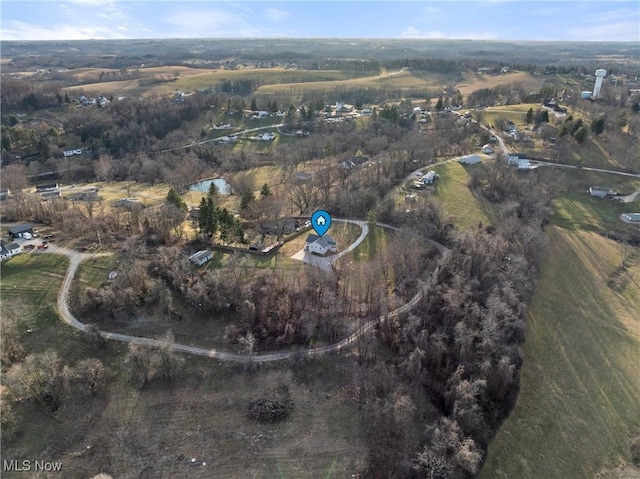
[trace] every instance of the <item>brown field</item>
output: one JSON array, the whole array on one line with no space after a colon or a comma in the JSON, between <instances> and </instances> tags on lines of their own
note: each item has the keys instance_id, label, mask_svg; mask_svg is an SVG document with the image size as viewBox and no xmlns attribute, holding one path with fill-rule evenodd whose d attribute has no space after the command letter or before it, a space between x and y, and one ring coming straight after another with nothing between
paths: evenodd
<instances>
[{"instance_id":1,"label":"brown field","mask_svg":"<svg viewBox=\"0 0 640 479\"><path fill-rule=\"evenodd\" d=\"M438 88L443 86L445 82L441 76L435 75L431 78L427 80L414 75L408 70L397 72L385 74L365 77L331 81L313 81L302 83L285 83L268 85L264 85L258 88L256 92L260 94L289 94L300 95L306 91L319 90L328 90L338 88L361 88L365 87L374 88L389 88L403 90L411 90L421 88Z\"/></svg>"},{"instance_id":2,"label":"brown field","mask_svg":"<svg viewBox=\"0 0 640 479\"><path fill-rule=\"evenodd\" d=\"M81 79L88 77L97 76L101 73L107 73L118 72L118 69L102 68L80 68L76 69L72 69L65 72Z\"/></svg>"},{"instance_id":3,"label":"brown field","mask_svg":"<svg viewBox=\"0 0 640 479\"><path fill-rule=\"evenodd\" d=\"M457 83L456 88L465 96L476 90L484 88L493 88L497 86L512 83L521 83L525 89L532 91L536 91L541 87L544 82L545 78L541 76L534 76L526 72L513 72L508 74L495 75L470 73L465 75L464 81Z\"/></svg>"},{"instance_id":4,"label":"brown field","mask_svg":"<svg viewBox=\"0 0 640 479\"><path fill-rule=\"evenodd\" d=\"M305 82L316 80L327 80L331 82L347 78L347 76L339 71L327 70L312 71L276 68L228 70L208 69L199 69L182 66L165 66L138 69L145 77L166 78L178 73L177 80L147 85L141 84L141 80L129 80L91 83L67 88L71 91L94 91L106 94L131 95L165 95L170 94L178 90L191 91L203 88L211 88L223 80L250 79L270 84L274 83ZM86 76L99 74L100 69L88 69L80 74Z\"/></svg>"}]
</instances>

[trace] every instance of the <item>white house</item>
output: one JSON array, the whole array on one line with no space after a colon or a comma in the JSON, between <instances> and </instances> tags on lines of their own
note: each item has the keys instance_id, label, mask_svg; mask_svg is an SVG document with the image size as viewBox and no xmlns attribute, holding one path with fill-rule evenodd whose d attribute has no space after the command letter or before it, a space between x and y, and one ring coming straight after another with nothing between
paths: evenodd
<instances>
[{"instance_id":1,"label":"white house","mask_svg":"<svg viewBox=\"0 0 640 479\"><path fill-rule=\"evenodd\" d=\"M2 242L0 245L0 259L4 260L10 258L15 255L21 253L22 249L20 245L16 243L11 243L6 245Z\"/></svg>"},{"instance_id":2,"label":"white house","mask_svg":"<svg viewBox=\"0 0 640 479\"><path fill-rule=\"evenodd\" d=\"M267 133L263 133L259 135L258 134L258 139L262 141L271 141L275 139L275 133L271 132Z\"/></svg>"},{"instance_id":3,"label":"white house","mask_svg":"<svg viewBox=\"0 0 640 479\"><path fill-rule=\"evenodd\" d=\"M201 266L206 263L212 259L212 253L207 250L201 250L188 257L189 261L198 266Z\"/></svg>"},{"instance_id":4,"label":"white house","mask_svg":"<svg viewBox=\"0 0 640 479\"><path fill-rule=\"evenodd\" d=\"M310 234L307 238L306 243L304 249L309 252L321 255L331 252L338 253L337 245L336 241L329 235L325 235L321 237L314 234Z\"/></svg>"},{"instance_id":5,"label":"white house","mask_svg":"<svg viewBox=\"0 0 640 479\"><path fill-rule=\"evenodd\" d=\"M528 159L526 154L520 153L509 153L507 157L507 161L508 165L517 165L519 160L524 160Z\"/></svg>"},{"instance_id":6,"label":"white house","mask_svg":"<svg viewBox=\"0 0 640 479\"><path fill-rule=\"evenodd\" d=\"M485 144L482 148L482 153L487 154L493 154L494 152L493 148L488 144Z\"/></svg>"},{"instance_id":7,"label":"white house","mask_svg":"<svg viewBox=\"0 0 640 479\"><path fill-rule=\"evenodd\" d=\"M434 183L435 181L439 176L435 171L432 170L428 172L420 179L420 182L425 185L429 185Z\"/></svg>"},{"instance_id":8,"label":"white house","mask_svg":"<svg viewBox=\"0 0 640 479\"><path fill-rule=\"evenodd\" d=\"M529 159L521 159L517 161L517 168L520 170L528 170L532 169L532 167Z\"/></svg>"}]
</instances>

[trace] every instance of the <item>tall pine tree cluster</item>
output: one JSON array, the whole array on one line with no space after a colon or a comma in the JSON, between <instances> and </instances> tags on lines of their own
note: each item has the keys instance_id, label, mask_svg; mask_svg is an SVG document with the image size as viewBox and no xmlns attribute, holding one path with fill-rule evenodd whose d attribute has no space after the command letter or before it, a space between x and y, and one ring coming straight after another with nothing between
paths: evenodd
<instances>
[{"instance_id":1,"label":"tall pine tree cluster","mask_svg":"<svg viewBox=\"0 0 640 479\"><path fill-rule=\"evenodd\" d=\"M225 208L217 207L214 203L212 198L209 196L202 199L199 208L199 226L202 233L207 235L213 239L218 232L222 242L226 243L231 240L243 243L245 241L244 234L240 221L236 218Z\"/></svg>"}]
</instances>

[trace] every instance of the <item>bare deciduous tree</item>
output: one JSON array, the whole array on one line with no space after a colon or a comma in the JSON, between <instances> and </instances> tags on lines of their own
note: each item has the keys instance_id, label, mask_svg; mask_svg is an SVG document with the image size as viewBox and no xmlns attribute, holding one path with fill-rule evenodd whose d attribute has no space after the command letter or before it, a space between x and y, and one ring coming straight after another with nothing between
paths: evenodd
<instances>
[{"instance_id":1,"label":"bare deciduous tree","mask_svg":"<svg viewBox=\"0 0 640 479\"><path fill-rule=\"evenodd\" d=\"M452 465L446 457L439 453L428 447L426 447L421 453L420 452L414 462L414 469L417 470L421 477L428 479L445 479L449 478L453 470Z\"/></svg>"},{"instance_id":2,"label":"bare deciduous tree","mask_svg":"<svg viewBox=\"0 0 640 479\"><path fill-rule=\"evenodd\" d=\"M150 347L142 344L130 343L126 360L132 372L140 382L142 386L147 384L151 375L151 351Z\"/></svg>"},{"instance_id":3,"label":"bare deciduous tree","mask_svg":"<svg viewBox=\"0 0 640 479\"><path fill-rule=\"evenodd\" d=\"M184 363L184 358L178 355L173 348L173 344L175 340L174 336L172 332L167 332L161 340L161 345L158 351L158 367L159 373L169 381L173 379Z\"/></svg>"}]
</instances>

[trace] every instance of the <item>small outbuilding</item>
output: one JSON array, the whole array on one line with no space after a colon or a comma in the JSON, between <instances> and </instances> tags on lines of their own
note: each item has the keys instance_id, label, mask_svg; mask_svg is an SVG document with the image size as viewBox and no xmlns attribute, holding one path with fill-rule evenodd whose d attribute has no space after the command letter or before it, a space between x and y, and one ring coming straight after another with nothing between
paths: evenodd
<instances>
[{"instance_id":1,"label":"small outbuilding","mask_svg":"<svg viewBox=\"0 0 640 479\"><path fill-rule=\"evenodd\" d=\"M614 190L607 188L598 186L594 186L589 188L588 192L591 196L601 198L608 198L618 195Z\"/></svg>"},{"instance_id":2,"label":"small outbuilding","mask_svg":"<svg viewBox=\"0 0 640 479\"><path fill-rule=\"evenodd\" d=\"M479 155L469 155L461 157L457 160L459 164L467 165L471 165L481 163L482 159Z\"/></svg>"},{"instance_id":3,"label":"small outbuilding","mask_svg":"<svg viewBox=\"0 0 640 479\"><path fill-rule=\"evenodd\" d=\"M24 236L26 232L28 237L29 236L33 235L33 227L29 224L24 224L10 228L9 228L8 232L12 239L21 238L25 237Z\"/></svg>"},{"instance_id":4,"label":"small outbuilding","mask_svg":"<svg viewBox=\"0 0 640 479\"><path fill-rule=\"evenodd\" d=\"M212 255L211 251L205 250L201 250L188 257L189 261L191 261L194 265L201 266L206 263L212 259Z\"/></svg>"}]
</instances>

